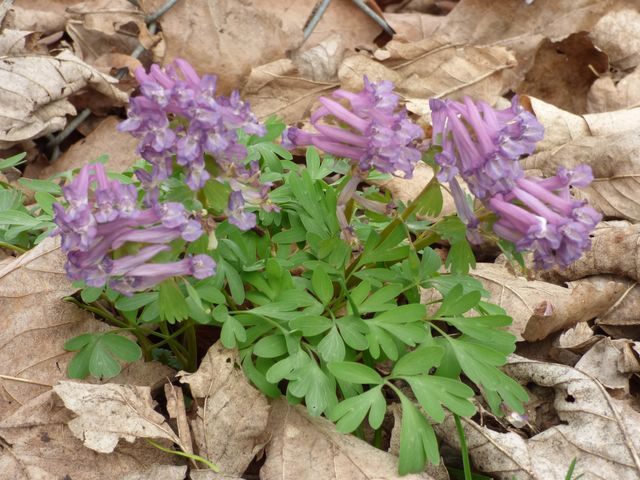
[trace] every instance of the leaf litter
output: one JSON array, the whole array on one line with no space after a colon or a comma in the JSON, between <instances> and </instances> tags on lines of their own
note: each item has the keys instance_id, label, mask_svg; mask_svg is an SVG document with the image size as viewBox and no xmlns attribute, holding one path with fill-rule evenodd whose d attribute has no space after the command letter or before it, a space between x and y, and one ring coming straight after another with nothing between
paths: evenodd
<instances>
[{"instance_id":1,"label":"leaf litter","mask_svg":"<svg viewBox=\"0 0 640 480\"><path fill-rule=\"evenodd\" d=\"M628 223L603 222L593 238L593 249L571 267L532 278L501 263L480 262L473 273L493 300L515 319L510 329L520 340L519 349L552 347L569 352L565 365L515 358L504 369L528 387L530 395L528 426L508 425L485 412L485 418L463 419L474 467L497 478L564 478L571 458L578 458L576 473L588 478L637 478L639 470L640 404L637 398L640 327L640 296L638 161L640 43L638 37L640 10L631 0L503 2L461 1L446 15L431 2L383 2L385 17L399 33L390 43L380 39L381 29L350 2L333 2L311 37L303 42L302 27L315 2L188 2L180 2L159 20L160 32L152 34L143 18L165 2L144 0L139 10L130 2L29 1L2 10L2 74L11 88L0 93L5 116L0 121L0 148L21 147L62 129L84 104L87 90L107 108L94 110L94 118L125 103L134 84L130 75L118 83L113 76L121 65L137 66L130 52L141 42L147 49L143 61L169 61L178 55L187 58L199 72L218 72L223 91L239 87L262 119L275 114L292 123L306 122L316 97L337 88L359 89L364 73L374 80L394 80L408 109L429 128L428 97L457 98L470 94L493 104L516 92L544 126L547 134L524 166L547 173L584 162L592 166L597 180L581 194L609 220L624 220ZM47 240L18 259L4 258L0 264L0 358L4 367L0 373L0 470L15 478L124 478L129 479L240 478L255 458L265 459L259 478L397 478L395 457L351 436L339 435L331 424L281 400L268 400L251 387L237 367L237 353L214 345L204 358L199 371L173 380L173 372L159 364L135 362L107 385L64 381L70 354L61 347L67 339L86 331L105 331L109 327L62 299L76 291L65 279L57 244ZM56 164L28 170L43 178L79 166L107 152L117 169L124 170L137 159L126 139L112 140L118 117L111 116L79 142L73 141ZM429 182L429 168L412 180L381 182L378 186L405 204ZM170 448L201 455L223 467L221 475L149 446L142 438L164 439ZM452 417L436 428L440 440L458 447ZM155 400L163 383L165 393L162 411ZM426 473L405 478L440 478ZM445 191L445 214L452 209Z\"/></svg>"}]
</instances>

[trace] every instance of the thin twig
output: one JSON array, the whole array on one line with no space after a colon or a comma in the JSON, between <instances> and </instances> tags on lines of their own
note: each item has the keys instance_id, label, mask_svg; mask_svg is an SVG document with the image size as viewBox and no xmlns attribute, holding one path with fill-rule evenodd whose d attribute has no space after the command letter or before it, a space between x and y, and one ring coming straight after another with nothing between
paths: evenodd
<instances>
[{"instance_id":1,"label":"thin twig","mask_svg":"<svg viewBox=\"0 0 640 480\"><path fill-rule=\"evenodd\" d=\"M331 0L321 0L321 3L317 4L312 13L310 17L305 24L303 28L303 37L305 41L311 34L317 25L327 8Z\"/></svg>"}]
</instances>

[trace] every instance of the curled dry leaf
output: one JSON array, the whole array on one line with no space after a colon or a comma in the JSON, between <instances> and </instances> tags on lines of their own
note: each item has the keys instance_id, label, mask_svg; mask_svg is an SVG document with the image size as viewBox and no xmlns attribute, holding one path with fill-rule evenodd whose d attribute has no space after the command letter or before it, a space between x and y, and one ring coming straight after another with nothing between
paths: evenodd
<instances>
[{"instance_id":1,"label":"curled dry leaf","mask_svg":"<svg viewBox=\"0 0 640 480\"><path fill-rule=\"evenodd\" d=\"M83 446L81 441L72 434L67 425L74 415L65 408L59 397L50 390L26 402L10 415L0 420L0 477L9 480L58 479L102 480L107 478L122 479L126 476L150 471L154 464L172 465L176 460L175 456L164 453L145 442L138 442L131 444L124 442L113 452L107 455L98 453ZM169 479L182 479L183 477L174 476ZM131 478L150 478L135 476ZM155 480L160 477L150 477Z\"/></svg>"},{"instance_id":2,"label":"curled dry leaf","mask_svg":"<svg viewBox=\"0 0 640 480\"><path fill-rule=\"evenodd\" d=\"M345 47L341 36L337 34L333 34L315 46L302 52L295 53L292 58L302 76L312 79L313 81L330 82L336 82L338 68L344 56Z\"/></svg>"},{"instance_id":3,"label":"curled dry leaf","mask_svg":"<svg viewBox=\"0 0 640 480\"><path fill-rule=\"evenodd\" d=\"M62 2L36 2L36 6L24 1L17 5L12 5L2 20L2 28L21 30L26 30L40 33L44 35L50 35L57 32L63 31L66 23L66 19L64 10L65 6Z\"/></svg>"},{"instance_id":4,"label":"curled dry leaf","mask_svg":"<svg viewBox=\"0 0 640 480\"><path fill-rule=\"evenodd\" d=\"M66 115L75 114L75 109L68 99L72 95L88 87L107 97L115 104L121 104L127 101L128 96L115 87L116 80L99 72L80 60L68 51L63 51L55 57L32 55L0 58L0 82L3 86L0 96L0 102L3 106L3 111L0 117L0 148L8 148L19 142L39 137L63 128L66 123Z\"/></svg>"},{"instance_id":5,"label":"curled dry leaf","mask_svg":"<svg viewBox=\"0 0 640 480\"><path fill-rule=\"evenodd\" d=\"M273 403L268 425L272 436L266 448L266 461L260 472L260 479L265 480L296 480L309 478L328 479L371 480L434 480L427 473L411 474L401 477L397 474L397 457L377 449L352 435L339 434L331 422L321 417L310 417L302 407L289 405L284 399L278 399Z\"/></svg>"},{"instance_id":6,"label":"curled dry leaf","mask_svg":"<svg viewBox=\"0 0 640 480\"><path fill-rule=\"evenodd\" d=\"M512 54L502 47L476 46L461 46L447 43L446 38L436 37L412 43L389 42L384 49L375 52L375 57L383 62L363 55L356 55L346 58L338 72L343 88L357 90L362 88L364 75L375 81L386 79L394 81L397 90L402 96L419 98L444 97L460 98L465 95L484 100L493 104L499 95L505 91L503 72L516 64Z\"/></svg>"},{"instance_id":7,"label":"curled dry leaf","mask_svg":"<svg viewBox=\"0 0 640 480\"><path fill-rule=\"evenodd\" d=\"M225 349L219 342L211 347L203 359L197 372L191 374L182 372L179 381L189 385L193 397L199 403L195 418L190 421L199 455L213 462L220 467L221 471L231 475L241 475L255 456L264 446L269 438L266 430L270 407L267 399L248 382L238 365L239 361L237 351Z\"/></svg>"},{"instance_id":8,"label":"curled dry leaf","mask_svg":"<svg viewBox=\"0 0 640 480\"><path fill-rule=\"evenodd\" d=\"M626 8L610 11L597 22L589 34L596 46L606 53L612 66L622 70L627 70L635 67L640 64L640 12L637 8Z\"/></svg>"},{"instance_id":9,"label":"curled dry leaf","mask_svg":"<svg viewBox=\"0 0 640 480\"><path fill-rule=\"evenodd\" d=\"M599 315L596 320L596 324L611 336L627 338L640 338L640 287L637 282L626 278L609 275L595 275L579 280L580 283L593 283L598 289L612 280L625 286L625 290L621 297L605 312ZM569 282L570 286L576 282Z\"/></svg>"},{"instance_id":10,"label":"curled dry leaf","mask_svg":"<svg viewBox=\"0 0 640 480\"><path fill-rule=\"evenodd\" d=\"M550 103L560 108L576 113L587 113L587 96L593 83L599 75L608 71L609 66L607 56L593 45L587 33L581 32L572 35L558 42L544 40L538 49L532 66L525 75L525 80L518 86L518 91L525 92Z\"/></svg>"},{"instance_id":11,"label":"curled dry leaf","mask_svg":"<svg viewBox=\"0 0 640 480\"><path fill-rule=\"evenodd\" d=\"M640 104L640 68L637 68L616 82L611 76L605 76L598 79L592 85L587 98L587 110L590 112L604 112L622 109Z\"/></svg>"},{"instance_id":12,"label":"curled dry leaf","mask_svg":"<svg viewBox=\"0 0 640 480\"><path fill-rule=\"evenodd\" d=\"M604 337L601 335L594 335L593 329L589 325L587 322L580 322L574 327L563 332L558 338L555 345L559 348L567 349L577 353L583 353Z\"/></svg>"},{"instance_id":13,"label":"curled dry leaf","mask_svg":"<svg viewBox=\"0 0 640 480\"><path fill-rule=\"evenodd\" d=\"M525 168L539 169L547 176L554 175L560 166L572 168L583 163L591 166L595 180L588 186L575 191L573 196L586 200L606 217L621 218L640 222L640 197L638 193L640 186L640 132L628 131L602 136L584 136L551 150L547 150L526 158L522 163Z\"/></svg>"},{"instance_id":14,"label":"curled dry leaf","mask_svg":"<svg viewBox=\"0 0 640 480\"><path fill-rule=\"evenodd\" d=\"M579 370L594 378L607 388L612 389L620 389L627 393L629 392L629 379L632 374L640 371L640 365L633 352L632 348L634 342L624 339L612 340L607 337L605 337L584 354L574 367Z\"/></svg>"},{"instance_id":15,"label":"curled dry leaf","mask_svg":"<svg viewBox=\"0 0 640 480\"><path fill-rule=\"evenodd\" d=\"M612 134L640 129L640 108L634 108L612 112L577 115L563 110L534 97L523 95L520 100L526 108L534 113L545 129L545 137L536 145L536 151L539 152L561 146L580 137L589 136L604 136Z\"/></svg>"},{"instance_id":16,"label":"curled dry leaf","mask_svg":"<svg viewBox=\"0 0 640 480\"><path fill-rule=\"evenodd\" d=\"M149 38L150 34L147 29L142 11L127 0L90 0L73 5L66 10L69 17L66 27L66 31L75 43L74 47L83 61L95 66L98 59L104 55L116 53L129 54L139 45L139 38ZM153 45L145 45L149 48Z\"/></svg>"},{"instance_id":17,"label":"curled dry leaf","mask_svg":"<svg viewBox=\"0 0 640 480\"><path fill-rule=\"evenodd\" d=\"M640 414L623 401L612 398L598 381L576 369L563 365L537 362L520 358L505 366L506 373L524 384L533 383L553 390L555 394L553 405L558 420L555 425L529 438L523 438L514 432L500 433L479 425L470 419L462 418L470 455L477 468L496 479L543 480L565 478L572 459L577 459L574 477L583 474L582 479L607 479L636 480L640 475ZM459 445L453 418L449 416L443 424L434 427L444 441L455 446Z\"/></svg>"},{"instance_id":18,"label":"curled dry leaf","mask_svg":"<svg viewBox=\"0 0 640 480\"><path fill-rule=\"evenodd\" d=\"M107 331L109 327L63 299L76 290L66 278L64 270L64 255L60 252L58 240L46 239L30 251L0 269L0 370L0 420L8 416L22 405L50 389L59 380L66 378L66 367L74 354L63 349L64 342L75 336L88 332ZM171 373L171 369L156 362L144 363L140 361L127 366L113 381L138 385L155 385Z\"/></svg>"},{"instance_id":19,"label":"curled dry leaf","mask_svg":"<svg viewBox=\"0 0 640 480\"><path fill-rule=\"evenodd\" d=\"M164 439L181 446L181 440L173 431L166 421L164 416L154 410L155 403L151 396L151 388L129 385L107 384L95 385L66 381L61 381L52 389L63 401L66 407L78 416L67 423L71 431L86 447L101 453L112 453L121 438L133 443L138 438Z\"/></svg>"},{"instance_id":20,"label":"curled dry leaf","mask_svg":"<svg viewBox=\"0 0 640 480\"><path fill-rule=\"evenodd\" d=\"M504 265L485 263L478 263L471 275L481 281L485 289L490 292L492 301L506 310L507 314L513 317L513 323L508 329L520 340L534 341L542 339L554 332L562 330L596 317L610 308L625 291L624 284L612 282L597 287L590 283L578 283L571 289L538 280L529 280L515 275Z\"/></svg>"}]
</instances>

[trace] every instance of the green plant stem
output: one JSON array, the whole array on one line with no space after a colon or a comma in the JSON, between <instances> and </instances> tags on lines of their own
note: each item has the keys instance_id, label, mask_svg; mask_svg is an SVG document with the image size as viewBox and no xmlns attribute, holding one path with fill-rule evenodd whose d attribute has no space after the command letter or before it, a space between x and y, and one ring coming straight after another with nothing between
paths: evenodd
<instances>
[{"instance_id":1,"label":"green plant stem","mask_svg":"<svg viewBox=\"0 0 640 480\"><path fill-rule=\"evenodd\" d=\"M188 328L184 331L184 337L187 350L188 354L188 361L187 370L194 373L197 369L197 340L196 336L195 325L192 320L186 320Z\"/></svg>"},{"instance_id":2,"label":"green plant stem","mask_svg":"<svg viewBox=\"0 0 640 480\"><path fill-rule=\"evenodd\" d=\"M159 327L162 332L166 335L168 343L172 351L185 369L189 364L188 355L186 351L179 342L172 338L167 325L165 321L159 323Z\"/></svg>"},{"instance_id":3,"label":"green plant stem","mask_svg":"<svg viewBox=\"0 0 640 480\"><path fill-rule=\"evenodd\" d=\"M161 341L153 344L151 348L158 348L168 343L173 339L174 339L186 331L189 325L184 325L179 329L167 336L167 335L161 333L155 332L151 332L155 335L163 339Z\"/></svg>"},{"instance_id":4,"label":"green plant stem","mask_svg":"<svg viewBox=\"0 0 640 480\"><path fill-rule=\"evenodd\" d=\"M188 458L192 460L197 461L204 464L211 470L215 472L219 472L219 467L213 463L206 459L200 456L194 454L190 454L182 451L169 449L164 447L150 439L146 439L147 442L156 448L164 452Z\"/></svg>"},{"instance_id":5,"label":"green plant stem","mask_svg":"<svg viewBox=\"0 0 640 480\"><path fill-rule=\"evenodd\" d=\"M383 230L380 235L380 240L379 244L385 240L395 229L400 224L405 222L416 209L422 197L436 180L435 175L425 186L419 194L405 209L401 214L393 219ZM357 269L364 253L360 253L348 266L345 272L345 278L349 278L353 272Z\"/></svg>"},{"instance_id":6,"label":"green plant stem","mask_svg":"<svg viewBox=\"0 0 640 480\"><path fill-rule=\"evenodd\" d=\"M453 414L460 443L464 474L465 480L471 480L473 479L471 471L471 467L469 457L468 447L467 446L465 433L462 424L458 415L457 414Z\"/></svg>"},{"instance_id":7,"label":"green plant stem","mask_svg":"<svg viewBox=\"0 0 640 480\"><path fill-rule=\"evenodd\" d=\"M21 254L25 253L27 250L12 244L6 242L0 241L0 248L3 248L9 250L14 251Z\"/></svg>"}]
</instances>

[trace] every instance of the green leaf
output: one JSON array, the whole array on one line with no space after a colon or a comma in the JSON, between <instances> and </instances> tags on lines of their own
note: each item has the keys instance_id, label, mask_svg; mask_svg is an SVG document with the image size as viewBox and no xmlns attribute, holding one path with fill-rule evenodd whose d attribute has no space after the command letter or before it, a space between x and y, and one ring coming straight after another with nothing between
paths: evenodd
<instances>
[{"instance_id":1,"label":"green leaf","mask_svg":"<svg viewBox=\"0 0 640 480\"><path fill-rule=\"evenodd\" d=\"M368 313L385 311L396 307L396 300L404 288L403 285L397 284L391 284L381 288L376 291L363 302L359 306L358 308L361 313Z\"/></svg>"},{"instance_id":2,"label":"green leaf","mask_svg":"<svg viewBox=\"0 0 640 480\"><path fill-rule=\"evenodd\" d=\"M6 159L0 160L0 171L19 165L26 162L25 158L27 154L26 152L22 152Z\"/></svg>"},{"instance_id":3,"label":"green leaf","mask_svg":"<svg viewBox=\"0 0 640 480\"><path fill-rule=\"evenodd\" d=\"M264 374L253 364L250 353L245 357L242 363L243 369L246 375L253 384L264 394L271 398L278 398L281 394L278 388L267 380Z\"/></svg>"},{"instance_id":4,"label":"green leaf","mask_svg":"<svg viewBox=\"0 0 640 480\"><path fill-rule=\"evenodd\" d=\"M160 283L159 288L159 295L158 299L161 318L171 324L188 318L189 314L189 307L180 289L172 277ZM152 298L149 302L153 301Z\"/></svg>"},{"instance_id":5,"label":"green leaf","mask_svg":"<svg viewBox=\"0 0 640 480\"><path fill-rule=\"evenodd\" d=\"M422 373L428 373L430 369L439 365L444 353L444 348L436 345L432 346L422 346L402 356L395 364L392 373L393 377L424 374Z\"/></svg>"},{"instance_id":6,"label":"green leaf","mask_svg":"<svg viewBox=\"0 0 640 480\"><path fill-rule=\"evenodd\" d=\"M327 368L335 377L350 383L371 384L381 385L385 382L382 377L372 368L360 363L354 362L343 361L341 362L332 362L327 364Z\"/></svg>"},{"instance_id":7,"label":"green leaf","mask_svg":"<svg viewBox=\"0 0 640 480\"><path fill-rule=\"evenodd\" d=\"M293 330L300 330L304 336L309 337L317 335L324 332L332 327L333 323L328 318L317 315L302 315L304 316L299 316L289 321L289 327Z\"/></svg>"},{"instance_id":8,"label":"green leaf","mask_svg":"<svg viewBox=\"0 0 640 480\"><path fill-rule=\"evenodd\" d=\"M327 305L333 297L333 285L329 276L324 267L318 266L313 272L311 280L313 290L316 295L323 305Z\"/></svg>"},{"instance_id":9,"label":"green leaf","mask_svg":"<svg viewBox=\"0 0 640 480\"><path fill-rule=\"evenodd\" d=\"M431 426L413 403L404 395L400 394L402 409L402 423L400 436L399 475L405 475L411 473L418 473L423 471L427 460L434 464L438 464L440 459L437 440L434 432Z\"/></svg>"},{"instance_id":10,"label":"green leaf","mask_svg":"<svg viewBox=\"0 0 640 480\"><path fill-rule=\"evenodd\" d=\"M82 299L85 303L89 304L95 301L99 298L102 293L104 289L103 287L85 287L80 293Z\"/></svg>"},{"instance_id":11,"label":"green leaf","mask_svg":"<svg viewBox=\"0 0 640 480\"><path fill-rule=\"evenodd\" d=\"M374 321L378 324L383 323L404 324L411 323L423 320L426 314L426 309L425 305L419 304L409 304L405 305L399 306L392 310L386 311L374 317Z\"/></svg>"},{"instance_id":12,"label":"green leaf","mask_svg":"<svg viewBox=\"0 0 640 480\"><path fill-rule=\"evenodd\" d=\"M36 192L34 197L38 205L43 211L49 215L53 216L54 212L53 211L53 205L56 201L56 198L50 194L45 192Z\"/></svg>"},{"instance_id":13,"label":"green leaf","mask_svg":"<svg viewBox=\"0 0 640 480\"><path fill-rule=\"evenodd\" d=\"M256 342L253 348L253 353L257 356L267 358L275 358L283 355L287 353L287 347L284 336L279 334L274 335L269 335L262 338Z\"/></svg>"},{"instance_id":14,"label":"green leaf","mask_svg":"<svg viewBox=\"0 0 640 480\"><path fill-rule=\"evenodd\" d=\"M476 266L475 256L469 243L464 239L457 242L453 243L450 249L445 262L445 266L449 267L453 273L468 273L469 269Z\"/></svg>"},{"instance_id":15,"label":"green leaf","mask_svg":"<svg viewBox=\"0 0 640 480\"><path fill-rule=\"evenodd\" d=\"M432 181L425 191L416 200L417 204L416 213L433 217L437 216L441 213L443 205L443 198L440 183L436 181Z\"/></svg>"},{"instance_id":16,"label":"green leaf","mask_svg":"<svg viewBox=\"0 0 640 480\"><path fill-rule=\"evenodd\" d=\"M369 331L369 326L357 316L348 316L337 319L336 323L339 329L341 335L344 341L347 345L355 350L365 350L369 346L366 335Z\"/></svg>"},{"instance_id":17,"label":"green leaf","mask_svg":"<svg viewBox=\"0 0 640 480\"><path fill-rule=\"evenodd\" d=\"M0 211L0 225L18 225L24 227L32 228L40 224L41 220L37 219L25 212L13 210L9 211Z\"/></svg>"},{"instance_id":18,"label":"green leaf","mask_svg":"<svg viewBox=\"0 0 640 480\"><path fill-rule=\"evenodd\" d=\"M463 289L461 285L458 285L445 294L439 309L434 316L437 317L453 316L460 315L466 312L477 305L480 301L481 297L481 292L476 290L463 295Z\"/></svg>"},{"instance_id":19,"label":"green leaf","mask_svg":"<svg viewBox=\"0 0 640 480\"><path fill-rule=\"evenodd\" d=\"M243 342L246 340L246 332L242 324L237 319L230 315L227 315L222 327L220 335L220 340L225 348L236 348L236 341Z\"/></svg>"},{"instance_id":20,"label":"green leaf","mask_svg":"<svg viewBox=\"0 0 640 480\"><path fill-rule=\"evenodd\" d=\"M344 359L345 353L345 347L344 342L335 325L331 330L319 343L317 347L318 352L325 362L339 361Z\"/></svg>"},{"instance_id":21,"label":"green leaf","mask_svg":"<svg viewBox=\"0 0 640 480\"><path fill-rule=\"evenodd\" d=\"M442 261L439 255L432 248L426 247L421 253L422 257L420 270L421 272L421 279L423 280L428 278L432 276L440 270L442 263Z\"/></svg>"},{"instance_id":22,"label":"green leaf","mask_svg":"<svg viewBox=\"0 0 640 480\"><path fill-rule=\"evenodd\" d=\"M445 412L441 405L446 406L449 410L459 415L469 417L474 415L476 411L475 406L468 399L473 397L475 391L458 380L430 375L423 375L421 376L411 376L403 377L410 385L418 401L427 413L437 422L442 422L445 417Z\"/></svg>"},{"instance_id":23,"label":"green leaf","mask_svg":"<svg viewBox=\"0 0 640 480\"><path fill-rule=\"evenodd\" d=\"M120 373L121 367L116 358L129 362L135 361L141 358L142 353L140 347L133 341L117 334L108 332L104 334L87 334L76 337L65 343L65 350L79 350L68 366L68 374L70 378L84 378L89 374L98 379L114 377Z\"/></svg>"},{"instance_id":24,"label":"green leaf","mask_svg":"<svg viewBox=\"0 0 640 480\"><path fill-rule=\"evenodd\" d=\"M115 306L118 310L125 312L126 311L134 311L160 298L158 292L144 292L135 294L130 297L123 296L116 301Z\"/></svg>"},{"instance_id":25,"label":"green leaf","mask_svg":"<svg viewBox=\"0 0 640 480\"><path fill-rule=\"evenodd\" d=\"M359 395L347 399L334 406L329 413L329 418L336 423L337 430L342 433L350 433L357 429L362 423L368 411L369 413L369 425L375 430L381 427L386 411L386 402L382 392L382 385L379 385Z\"/></svg>"},{"instance_id":26,"label":"green leaf","mask_svg":"<svg viewBox=\"0 0 640 480\"><path fill-rule=\"evenodd\" d=\"M324 371L311 359L307 356L305 356L306 361L299 367L294 370L288 378L290 381L287 387L287 392L299 398L304 398L309 414L313 416L320 416L324 411L338 403L335 391L335 381L328 377Z\"/></svg>"},{"instance_id":27,"label":"green leaf","mask_svg":"<svg viewBox=\"0 0 640 480\"><path fill-rule=\"evenodd\" d=\"M26 178L20 178L18 181L20 184L31 190L35 192L44 192L52 194L58 196L62 196L62 190L60 186L56 183L49 180L30 179Z\"/></svg>"},{"instance_id":28,"label":"green leaf","mask_svg":"<svg viewBox=\"0 0 640 480\"><path fill-rule=\"evenodd\" d=\"M233 301L237 304L242 304L245 299L245 291L241 276L228 262L224 261L220 261L217 265L222 266L224 273L225 278L226 278Z\"/></svg>"}]
</instances>

